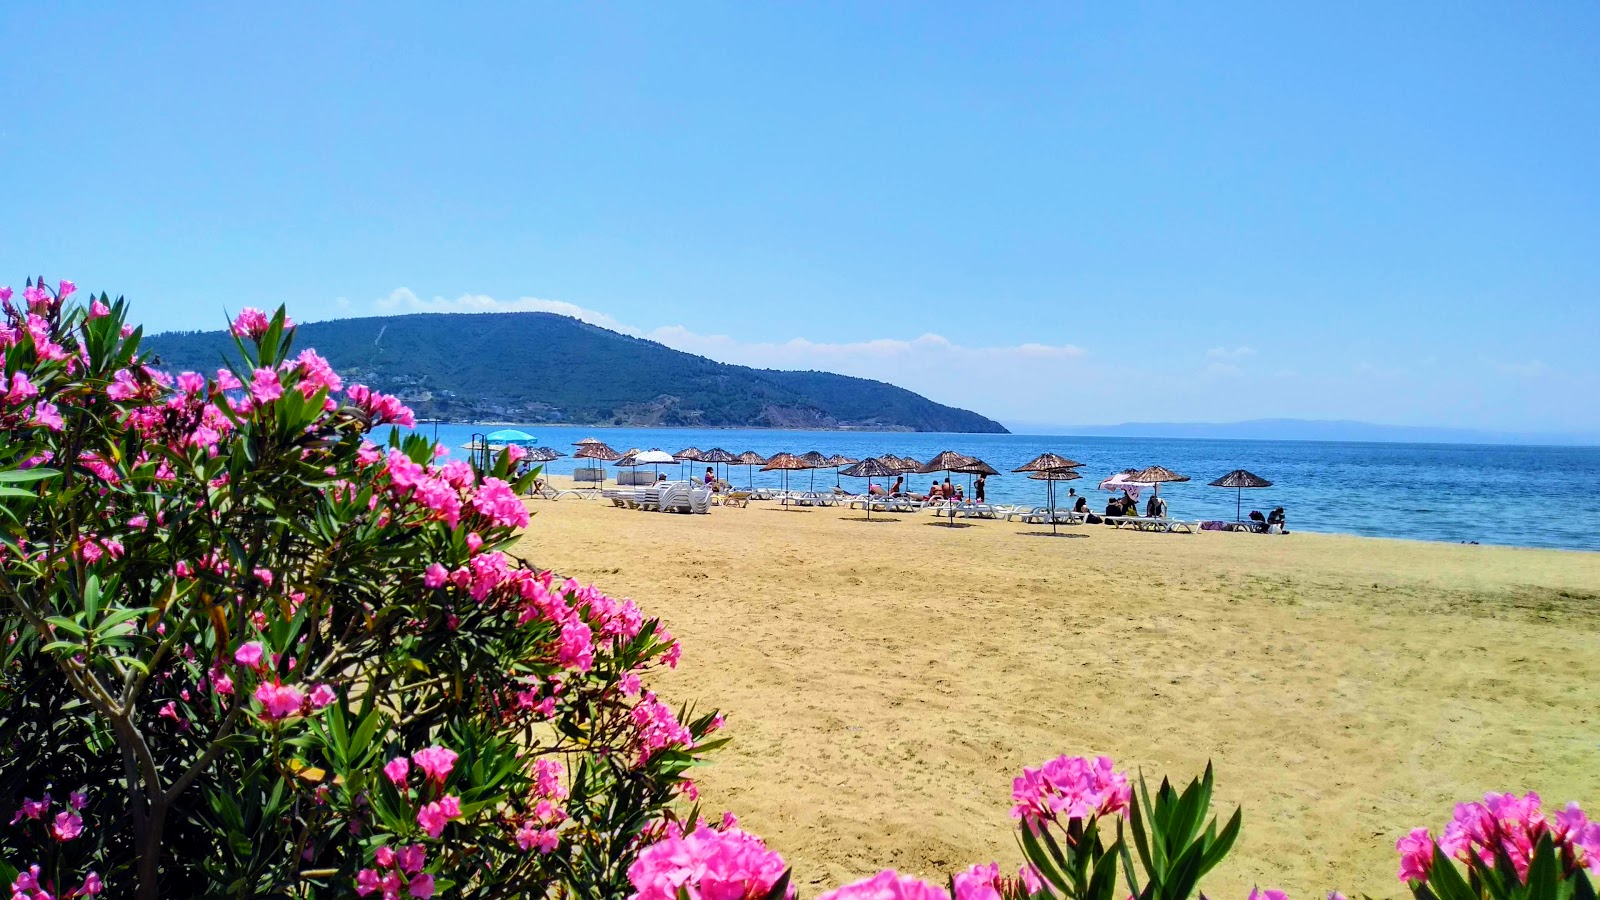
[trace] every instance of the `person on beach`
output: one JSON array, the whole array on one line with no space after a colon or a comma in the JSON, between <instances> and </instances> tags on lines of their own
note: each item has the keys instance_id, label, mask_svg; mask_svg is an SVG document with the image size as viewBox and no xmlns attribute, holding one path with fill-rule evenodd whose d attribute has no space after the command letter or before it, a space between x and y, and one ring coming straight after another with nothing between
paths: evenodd
<instances>
[{"instance_id":1,"label":"person on beach","mask_svg":"<svg viewBox=\"0 0 1600 900\"><path fill-rule=\"evenodd\" d=\"M708 466L704 478L704 483L707 485L715 485L716 479L713 467Z\"/></svg>"},{"instance_id":2,"label":"person on beach","mask_svg":"<svg viewBox=\"0 0 1600 900\"><path fill-rule=\"evenodd\" d=\"M1253 530L1260 533L1265 533L1267 529L1267 522L1265 518L1259 510L1252 510L1248 517L1250 519Z\"/></svg>"},{"instance_id":3,"label":"person on beach","mask_svg":"<svg viewBox=\"0 0 1600 900\"><path fill-rule=\"evenodd\" d=\"M986 476L980 474L977 478L974 484L974 500L978 503L984 503L986 500Z\"/></svg>"},{"instance_id":4,"label":"person on beach","mask_svg":"<svg viewBox=\"0 0 1600 900\"><path fill-rule=\"evenodd\" d=\"M938 500L943 498L941 486L936 479L930 486L926 499L931 500Z\"/></svg>"},{"instance_id":5,"label":"person on beach","mask_svg":"<svg viewBox=\"0 0 1600 900\"><path fill-rule=\"evenodd\" d=\"M964 502L964 493L962 487L957 484L954 488L954 498L956 502Z\"/></svg>"},{"instance_id":6,"label":"person on beach","mask_svg":"<svg viewBox=\"0 0 1600 900\"><path fill-rule=\"evenodd\" d=\"M943 484L942 495L945 499L950 499L956 497L956 493L948 475Z\"/></svg>"},{"instance_id":7,"label":"person on beach","mask_svg":"<svg viewBox=\"0 0 1600 900\"><path fill-rule=\"evenodd\" d=\"M889 491L890 496L898 496L904 492L904 480L903 476L896 476L898 477Z\"/></svg>"},{"instance_id":8,"label":"person on beach","mask_svg":"<svg viewBox=\"0 0 1600 900\"><path fill-rule=\"evenodd\" d=\"M1283 507L1274 508L1266 520L1267 530L1270 530L1274 526L1278 526L1279 532L1284 534L1288 533L1286 526L1286 519Z\"/></svg>"},{"instance_id":9,"label":"person on beach","mask_svg":"<svg viewBox=\"0 0 1600 900\"><path fill-rule=\"evenodd\" d=\"M1165 518L1167 513L1167 505L1165 500L1158 495L1153 494L1147 502L1145 514L1147 518Z\"/></svg>"},{"instance_id":10,"label":"person on beach","mask_svg":"<svg viewBox=\"0 0 1600 900\"><path fill-rule=\"evenodd\" d=\"M1089 510L1086 498L1082 496L1077 496L1076 501L1072 508L1073 512L1078 513L1087 514Z\"/></svg>"}]
</instances>

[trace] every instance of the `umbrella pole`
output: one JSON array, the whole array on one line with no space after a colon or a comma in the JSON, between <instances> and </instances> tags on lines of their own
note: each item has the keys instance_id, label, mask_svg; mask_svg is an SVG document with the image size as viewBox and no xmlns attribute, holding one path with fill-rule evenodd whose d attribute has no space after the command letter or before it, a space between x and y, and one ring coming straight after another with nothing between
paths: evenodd
<instances>
[{"instance_id":1,"label":"umbrella pole","mask_svg":"<svg viewBox=\"0 0 1600 900\"><path fill-rule=\"evenodd\" d=\"M1056 508L1055 497L1054 480L1048 481L1049 489L1049 497L1050 515L1052 527L1052 536L1057 534Z\"/></svg>"},{"instance_id":2,"label":"umbrella pole","mask_svg":"<svg viewBox=\"0 0 1600 900\"><path fill-rule=\"evenodd\" d=\"M1236 523L1241 522L1242 510L1242 488L1236 488Z\"/></svg>"},{"instance_id":3,"label":"umbrella pole","mask_svg":"<svg viewBox=\"0 0 1600 900\"><path fill-rule=\"evenodd\" d=\"M871 521L872 492L872 477L868 475L868 493L866 499L866 517L868 521Z\"/></svg>"}]
</instances>

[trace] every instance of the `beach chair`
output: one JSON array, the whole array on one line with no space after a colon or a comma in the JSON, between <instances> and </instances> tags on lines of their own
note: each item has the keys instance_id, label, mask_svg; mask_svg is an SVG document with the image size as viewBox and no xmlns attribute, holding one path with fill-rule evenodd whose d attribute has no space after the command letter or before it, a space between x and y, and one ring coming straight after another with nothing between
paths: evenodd
<instances>
[{"instance_id":1,"label":"beach chair","mask_svg":"<svg viewBox=\"0 0 1600 900\"><path fill-rule=\"evenodd\" d=\"M752 499L752 492L748 491L731 491L724 496L723 505L741 508L747 507L749 500Z\"/></svg>"},{"instance_id":2,"label":"beach chair","mask_svg":"<svg viewBox=\"0 0 1600 900\"><path fill-rule=\"evenodd\" d=\"M708 514L711 508L713 491L708 487L689 488L686 495L688 503L688 511L693 514Z\"/></svg>"},{"instance_id":3,"label":"beach chair","mask_svg":"<svg viewBox=\"0 0 1600 900\"><path fill-rule=\"evenodd\" d=\"M661 506L660 499L662 489L654 487L636 489L632 498L632 505L636 508L643 510L659 510Z\"/></svg>"}]
</instances>

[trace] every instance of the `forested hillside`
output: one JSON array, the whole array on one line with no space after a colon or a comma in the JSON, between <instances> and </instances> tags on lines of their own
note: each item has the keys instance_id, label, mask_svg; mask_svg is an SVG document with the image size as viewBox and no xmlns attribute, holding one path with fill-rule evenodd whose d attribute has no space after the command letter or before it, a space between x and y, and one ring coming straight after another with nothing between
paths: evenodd
<instances>
[{"instance_id":1,"label":"forested hillside","mask_svg":"<svg viewBox=\"0 0 1600 900\"><path fill-rule=\"evenodd\" d=\"M298 346L315 348L343 375L404 397L420 416L457 420L553 421L638 426L858 427L950 432L1004 432L1002 425L975 413L939 404L912 392L885 383L827 373L769 370L724 364L554 314L552 313L419 314L310 323L299 327ZM211 370L234 352L230 336L219 332L168 332L146 338L146 347L170 370Z\"/></svg>"}]
</instances>

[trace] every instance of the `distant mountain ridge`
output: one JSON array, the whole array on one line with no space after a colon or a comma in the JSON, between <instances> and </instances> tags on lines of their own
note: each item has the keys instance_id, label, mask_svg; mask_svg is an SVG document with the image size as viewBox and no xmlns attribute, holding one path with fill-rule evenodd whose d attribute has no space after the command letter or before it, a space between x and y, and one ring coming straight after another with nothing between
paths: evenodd
<instances>
[{"instance_id":1,"label":"distant mountain ridge","mask_svg":"<svg viewBox=\"0 0 1600 900\"><path fill-rule=\"evenodd\" d=\"M1480 444L1541 444L1586 446L1600 444L1600 434L1506 431L1426 426L1387 425L1348 420L1315 420L1284 418L1271 418L1222 423L1184 423L1160 422L1089 426L1063 426L1010 422L1012 429L1021 433L1048 433L1088 436L1257 440L1282 440Z\"/></svg>"},{"instance_id":2,"label":"distant mountain ridge","mask_svg":"<svg viewBox=\"0 0 1600 900\"><path fill-rule=\"evenodd\" d=\"M823 372L758 369L721 363L550 312L428 313L315 322L299 325L295 347L317 349L343 376L401 396L420 416L459 421L495 420L651 427L674 426L712 427L847 428L941 432L1006 433L1004 425L973 412L943 405L892 384ZM162 333L145 338L145 347L168 370L212 371L237 352L226 331Z\"/></svg>"}]
</instances>

